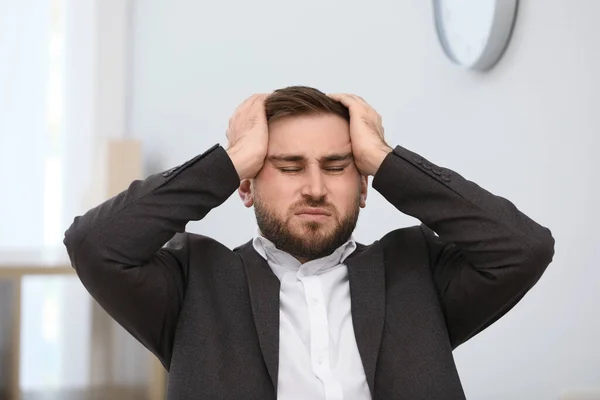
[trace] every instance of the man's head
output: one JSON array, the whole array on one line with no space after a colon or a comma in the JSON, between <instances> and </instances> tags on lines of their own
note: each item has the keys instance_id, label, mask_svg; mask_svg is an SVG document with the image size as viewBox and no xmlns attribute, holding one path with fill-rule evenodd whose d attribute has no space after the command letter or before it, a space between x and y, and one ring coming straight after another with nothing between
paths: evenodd
<instances>
[{"instance_id":1,"label":"man's head","mask_svg":"<svg viewBox=\"0 0 600 400\"><path fill-rule=\"evenodd\" d=\"M265 102L266 114L269 127L269 137L267 154L263 168L252 181L242 181L239 192L246 207L254 206L258 225L262 234L279 248L291 254L303 262L328 255L348 240L356 225L360 208L365 206L368 179L360 174L354 163L349 131L349 113L346 107L316 89L297 86L274 91Z\"/></svg>"}]
</instances>

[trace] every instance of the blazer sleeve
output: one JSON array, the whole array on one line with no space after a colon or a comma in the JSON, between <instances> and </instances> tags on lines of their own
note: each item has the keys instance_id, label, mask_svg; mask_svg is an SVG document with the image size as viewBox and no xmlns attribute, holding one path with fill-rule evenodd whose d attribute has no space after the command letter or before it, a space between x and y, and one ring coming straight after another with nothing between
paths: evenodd
<instances>
[{"instance_id":1,"label":"blazer sleeve","mask_svg":"<svg viewBox=\"0 0 600 400\"><path fill-rule=\"evenodd\" d=\"M452 346L455 348L497 320L514 306L539 279L554 257L554 240L549 230L535 222L520 211L508 200L490 193L451 170L437 166L420 156L398 145L384 160L373 180L373 187L401 212L419 219L427 246L435 285L438 292Z\"/></svg>"},{"instance_id":2,"label":"blazer sleeve","mask_svg":"<svg viewBox=\"0 0 600 400\"><path fill-rule=\"evenodd\" d=\"M169 368L175 329L187 282L188 243L187 235L181 234L189 221L202 219L212 209L223 203L239 186L239 177L228 155L222 147L215 145L211 149L189 161L164 173L153 175L144 180L134 181L126 190L76 218L65 234L64 242L72 264L84 286L96 301L120 324L159 358L165 367Z\"/></svg>"}]
</instances>

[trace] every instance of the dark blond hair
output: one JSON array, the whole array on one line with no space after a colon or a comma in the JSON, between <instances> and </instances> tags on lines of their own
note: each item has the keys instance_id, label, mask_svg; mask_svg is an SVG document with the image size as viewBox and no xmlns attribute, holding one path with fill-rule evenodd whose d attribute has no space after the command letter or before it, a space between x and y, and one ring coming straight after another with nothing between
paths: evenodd
<instances>
[{"instance_id":1,"label":"dark blond hair","mask_svg":"<svg viewBox=\"0 0 600 400\"><path fill-rule=\"evenodd\" d=\"M341 103L329 97L324 93L317 89L306 86L292 86L275 90L265 101L265 105L267 121L270 122L286 117L321 114L329 114L338 115L347 121L350 120L348 109Z\"/></svg>"}]
</instances>

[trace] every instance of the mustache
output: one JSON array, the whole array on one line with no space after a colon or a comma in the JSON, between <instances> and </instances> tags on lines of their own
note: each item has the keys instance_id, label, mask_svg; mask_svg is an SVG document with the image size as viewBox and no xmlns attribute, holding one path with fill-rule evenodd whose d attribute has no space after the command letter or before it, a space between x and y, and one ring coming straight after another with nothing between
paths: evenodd
<instances>
[{"instance_id":1,"label":"mustache","mask_svg":"<svg viewBox=\"0 0 600 400\"><path fill-rule=\"evenodd\" d=\"M324 200L326 199L308 199L299 202L293 206L294 209L305 207L315 207L331 209L331 204L329 204Z\"/></svg>"}]
</instances>

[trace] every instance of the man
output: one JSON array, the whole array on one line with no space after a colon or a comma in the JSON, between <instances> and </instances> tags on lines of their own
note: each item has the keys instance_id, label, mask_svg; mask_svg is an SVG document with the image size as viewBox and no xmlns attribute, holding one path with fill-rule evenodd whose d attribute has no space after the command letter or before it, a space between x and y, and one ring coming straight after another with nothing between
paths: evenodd
<instances>
[{"instance_id":1,"label":"man","mask_svg":"<svg viewBox=\"0 0 600 400\"><path fill-rule=\"evenodd\" d=\"M437 166L399 145L393 149L384 141L381 117L360 97L348 94L327 95L309 87L291 87L251 97L234 112L229 124L227 150L217 145L178 167L131 184L127 190L75 219L64 238L71 260L83 284L107 312L159 358L170 373L168 399L347 399L465 399L451 351L501 317L537 282L554 255L554 241L549 230L532 221L507 200L491 194L453 171ZM211 238L183 232L188 221L199 220L230 197L237 188L245 206L254 207L259 231L254 239L232 251ZM366 205L368 176L374 176L372 186L400 211L420 219L422 225L391 231L369 246L356 243L352 236L360 209Z\"/></svg>"}]
</instances>

